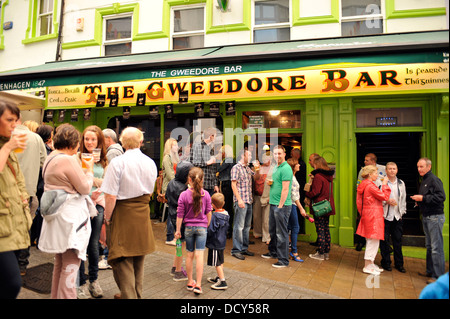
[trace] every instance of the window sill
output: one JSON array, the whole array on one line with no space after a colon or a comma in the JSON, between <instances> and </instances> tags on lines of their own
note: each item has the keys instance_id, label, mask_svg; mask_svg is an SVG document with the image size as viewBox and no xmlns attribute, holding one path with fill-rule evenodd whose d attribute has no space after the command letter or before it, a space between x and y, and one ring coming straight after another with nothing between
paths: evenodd
<instances>
[{"instance_id":1,"label":"window sill","mask_svg":"<svg viewBox=\"0 0 450 319\"><path fill-rule=\"evenodd\" d=\"M23 45L24 44L27 44L39 42L51 39L55 39L58 37L58 33L54 33L52 34L36 37L34 37L22 40Z\"/></svg>"}]
</instances>

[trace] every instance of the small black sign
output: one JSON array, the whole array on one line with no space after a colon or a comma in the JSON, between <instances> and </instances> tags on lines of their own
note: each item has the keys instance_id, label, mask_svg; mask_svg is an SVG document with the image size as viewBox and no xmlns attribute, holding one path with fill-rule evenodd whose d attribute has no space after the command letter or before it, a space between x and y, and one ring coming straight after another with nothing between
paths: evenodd
<instances>
[{"instance_id":1,"label":"small black sign","mask_svg":"<svg viewBox=\"0 0 450 319\"><path fill-rule=\"evenodd\" d=\"M79 109L73 109L71 112L71 120L72 122L76 122L78 121L78 117Z\"/></svg>"},{"instance_id":2,"label":"small black sign","mask_svg":"<svg viewBox=\"0 0 450 319\"><path fill-rule=\"evenodd\" d=\"M131 108L129 106L125 106L124 108L123 106L123 119L128 119L130 118L130 114Z\"/></svg>"},{"instance_id":3,"label":"small black sign","mask_svg":"<svg viewBox=\"0 0 450 319\"><path fill-rule=\"evenodd\" d=\"M159 115L159 106L155 105L151 105L153 106L149 106L149 110L150 118L154 119L158 119Z\"/></svg>"},{"instance_id":4,"label":"small black sign","mask_svg":"<svg viewBox=\"0 0 450 319\"><path fill-rule=\"evenodd\" d=\"M194 109L196 117L204 117L204 102L198 102L200 103L195 103L194 105Z\"/></svg>"},{"instance_id":5,"label":"small black sign","mask_svg":"<svg viewBox=\"0 0 450 319\"><path fill-rule=\"evenodd\" d=\"M91 117L91 109L84 109L83 119L86 121L89 121Z\"/></svg>"},{"instance_id":6,"label":"small black sign","mask_svg":"<svg viewBox=\"0 0 450 319\"><path fill-rule=\"evenodd\" d=\"M61 110L59 111L58 122L60 122L60 123L64 122L65 116L65 110Z\"/></svg>"},{"instance_id":7,"label":"small black sign","mask_svg":"<svg viewBox=\"0 0 450 319\"><path fill-rule=\"evenodd\" d=\"M105 106L106 96L105 94L99 94L97 98L96 108L97 107L103 107Z\"/></svg>"},{"instance_id":8,"label":"small black sign","mask_svg":"<svg viewBox=\"0 0 450 319\"><path fill-rule=\"evenodd\" d=\"M184 104L188 102L188 91L182 91L181 93L180 91L179 98L179 102L180 104Z\"/></svg>"},{"instance_id":9,"label":"small black sign","mask_svg":"<svg viewBox=\"0 0 450 319\"><path fill-rule=\"evenodd\" d=\"M235 114L235 101L227 101L226 103L225 101L225 105L226 115L229 116L234 116Z\"/></svg>"},{"instance_id":10,"label":"small black sign","mask_svg":"<svg viewBox=\"0 0 450 319\"><path fill-rule=\"evenodd\" d=\"M146 93L138 93L137 95L136 106L144 106L146 102Z\"/></svg>"},{"instance_id":11,"label":"small black sign","mask_svg":"<svg viewBox=\"0 0 450 319\"><path fill-rule=\"evenodd\" d=\"M210 102L210 108L209 115L212 117L219 117L220 115L220 106L219 102Z\"/></svg>"},{"instance_id":12,"label":"small black sign","mask_svg":"<svg viewBox=\"0 0 450 319\"><path fill-rule=\"evenodd\" d=\"M48 122L52 122L53 120L54 115L54 111L52 110L47 110L45 111L45 115L44 117L47 123Z\"/></svg>"},{"instance_id":13,"label":"small black sign","mask_svg":"<svg viewBox=\"0 0 450 319\"><path fill-rule=\"evenodd\" d=\"M173 104L168 104L164 106L166 107L165 108L166 118L172 118L173 114Z\"/></svg>"},{"instance_id":14,"label":"small black sign","mask_svg":"<svg viewBox=\"0 0 450 319\"><path fill-rule=\"evenodd\" d=\"M109 107L117 107L118 105L118 94L111 94L110 98L110 102Z\"/></svg>"}]
</instances>

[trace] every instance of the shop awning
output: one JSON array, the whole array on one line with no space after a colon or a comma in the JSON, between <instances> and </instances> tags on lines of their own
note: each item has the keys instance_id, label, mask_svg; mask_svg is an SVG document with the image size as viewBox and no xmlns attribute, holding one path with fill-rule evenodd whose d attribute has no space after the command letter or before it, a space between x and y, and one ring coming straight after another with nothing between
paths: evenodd
<instances>
[{"instance_id":1,"label":"shop awning","mask_svg":"<svg viewBox=\"0 0 450 319\"><path fill-rule=\"evenodd\" d=\"M113 82L127 81L152 78L152 72L157 72L162 69L181 67L204 66L232 63L247 63L246 68L243 72L274 70L282 68L287 69L294 67L323 64L339 61L343 62L402 63L406 61L411 62L444 62L449 57L442 57L445 51L448 55L449 31L437 31L379 35L359 37L350 37L269 43L223 46L195 49L166 51L110 57L100 57L86 59L51 62L36 66L0 73L0 91L15 89L27 89L51 86Z\"/></svg>"},{"instance_id":2,"label":"shop awning","mask_svg":"<svg viewBox=\"0 0 450 319\"><path fill-rule=\"evenodd\" d=\"M28 110L44 109L45 98L41 97L35 96L31 94L17 90L12 90L8 91L0 91L0 99L5 101L14 103L18 106L21 111Z\"/></svg>"}]
</instances>

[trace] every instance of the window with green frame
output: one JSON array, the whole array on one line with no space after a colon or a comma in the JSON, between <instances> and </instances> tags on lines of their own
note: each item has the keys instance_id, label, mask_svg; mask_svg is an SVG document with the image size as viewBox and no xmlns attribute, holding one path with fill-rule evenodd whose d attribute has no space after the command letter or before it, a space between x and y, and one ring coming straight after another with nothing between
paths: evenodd
<instances>
[{"instance_id":1,"label":"window with green frame","mask_svg":"<svg viewBox=\"0 0 450 319\"><path fill-rule=\"evenodd\" d=\"M30 43L56 38L58 35L58 24L56 12L58 12L58 1L50 0L30 0L29 6L29 10L28 29L27 27L25 38L22 42L24 44Z\"/></svg>"}]
</instances>

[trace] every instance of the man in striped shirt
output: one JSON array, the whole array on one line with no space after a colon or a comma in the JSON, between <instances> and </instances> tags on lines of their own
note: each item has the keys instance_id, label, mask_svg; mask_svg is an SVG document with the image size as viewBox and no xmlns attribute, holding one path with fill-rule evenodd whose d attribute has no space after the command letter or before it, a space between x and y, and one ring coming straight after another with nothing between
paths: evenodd
<instances>
[{"instance_id":1,"label":"man in striped shirt","mask_svg":"<svg viewBox=\"0 0 450 319\"><path fill-rule=\"evenodd\" d=\"M253 200L252 195L252 178L255 173L247 166L251 160L251 153L247 150L241 150L237 158L239 160L237 164L232 167L231 175L234 204L234 212L235 210L233 233L233 246L231 253L233 256L241 260L245 259L245 255L252 256L255 254L249 251L248 252L249 238L249 233L251 225L252 215L252 204Z\"/></svg>"}]
</instances>

